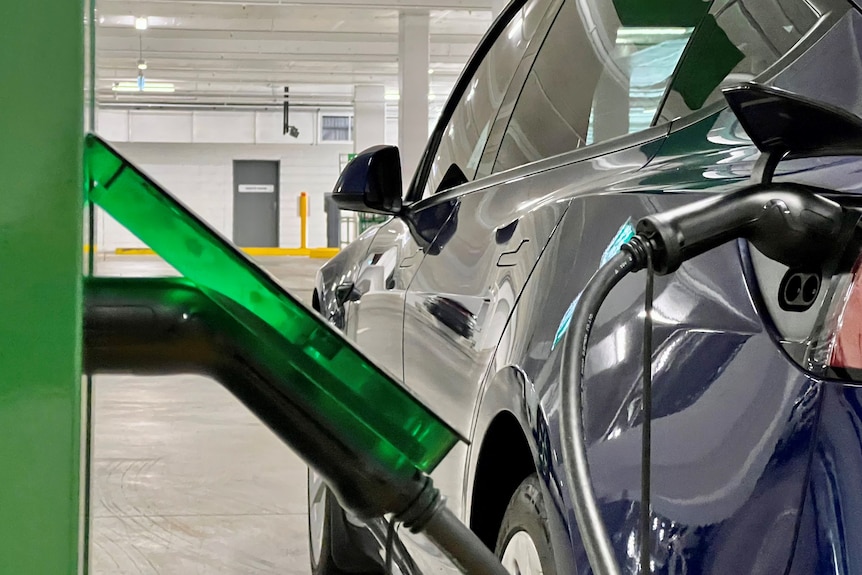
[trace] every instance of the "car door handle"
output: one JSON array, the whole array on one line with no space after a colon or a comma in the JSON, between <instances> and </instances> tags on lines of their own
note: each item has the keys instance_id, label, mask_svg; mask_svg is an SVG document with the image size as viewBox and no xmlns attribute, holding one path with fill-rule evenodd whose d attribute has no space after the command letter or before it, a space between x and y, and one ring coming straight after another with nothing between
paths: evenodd
<instances>
[{"instance_id":1,"label":"car door handle","mask_svg":"<svg viewBox=\"0 0 862 575\"><path fill-rule=\"evenodd\" d=\"M361 297L362 294L357 290L353 282L347 282L339 285L334 290L336 301L339 306L342 306L350 301L358 301Z\"/></svg>"},{"instance_id":2,"label":"car door handle","mask_svg":"<svg viewBox=\"0 0 862 575\"><path fill-rule=\"evenodd\" d=\"M402 259L399 265L400 268L406 268L410 267L415 264L417 259L419 258L420 254L423 254L423 250L424 249L420 248L411 255L406 257Z\"/></svg>"},{"instance_id":3,"label":"car door handle","mask_svg":"<svg viewBox=\"0 0 862 575\"><path fill-rule=\"evenodd\" d=\"M529 242L529 239L522 239L519 245L514 250L503 252L499 258L497 264L498 267L511 267L517 265L518 261L519 261L518 254L522 247Z\"/></svg>"}]
</instances>

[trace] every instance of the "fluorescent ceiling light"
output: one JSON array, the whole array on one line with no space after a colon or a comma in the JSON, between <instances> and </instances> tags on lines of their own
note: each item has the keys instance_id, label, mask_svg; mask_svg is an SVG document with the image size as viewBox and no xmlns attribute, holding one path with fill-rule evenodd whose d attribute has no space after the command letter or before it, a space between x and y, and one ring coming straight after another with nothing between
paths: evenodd
<instances>
[{"instance_id":1,"label":"fluorescent ceiling light","mask_svg":"<svg viewBox=\"0 0 862 575\"><path fill-rule=\"evenodd\" d=\"M139 17L135 19L135 29L142 31L148 29L148 17Z\"/></svg>"},{"instance_id":2,"label":"fluorescent ceiling light","mask_svg":"<svg viewBox=\"0 0 862 575\"><path fill-rule=\"evenodd\" d=\"M397 93L389 93L385 94L385 101L400 101L400 94L396 92ZM429 92L428 96L428 100L433 102L438 97L434 94Z\"/></svg>"},{"instance_id":3,"label":"fluorescent ceiling light","mask_svg":"<svg viewBox=\"0 0 862 575\"><path fill-rule=\"evenodd\" d=\"M626 37L661 36L684 36L691 33L692 28L678 27L622 27L618 29L617 38Z\"/></svg>"},{"instance_id":4,"label":"fluorescent ceiling light","mask_svg":"<svg viewBox=\"0 0 862 575\"><path fill-rule=\"evenodd\" d=\"M171 93L175 92L175 86L173 83L165 82L146 82L142 90L136 81L122 81L114 84L112 90L116 92L146 92L167 93Z\"/></svg>"}]
</instances>

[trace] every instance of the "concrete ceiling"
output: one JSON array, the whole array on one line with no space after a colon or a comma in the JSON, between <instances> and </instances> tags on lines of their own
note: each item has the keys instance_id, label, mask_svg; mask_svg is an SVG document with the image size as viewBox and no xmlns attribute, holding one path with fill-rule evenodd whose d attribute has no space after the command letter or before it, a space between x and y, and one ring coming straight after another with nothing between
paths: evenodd
<instances>
[{"instance_id":1,"label":"concrete ceiling","mask_svg":"<svg viewBox=\"0 0 862 575\"><path fill-rule=\"evenodd\" d=\"M427 10L430 14L430 64L432 104L444 101L462 67L491 22L491 6L496 0L256 0L244 2L229 0L96 0L96 46L98 99L101 105L219 106L280 106L284 86L290 87L292 105L349 105L355 84L384 84L391 99L398 91L398 19L400 10ZM174 84L175 93L119 93L112 88L119 82L135 81L138 74L137 64L140 56L147 62L146 83L167 82ZM148 30L135 30L135 19L147 16Z\"/></svg>"}]
</instances>

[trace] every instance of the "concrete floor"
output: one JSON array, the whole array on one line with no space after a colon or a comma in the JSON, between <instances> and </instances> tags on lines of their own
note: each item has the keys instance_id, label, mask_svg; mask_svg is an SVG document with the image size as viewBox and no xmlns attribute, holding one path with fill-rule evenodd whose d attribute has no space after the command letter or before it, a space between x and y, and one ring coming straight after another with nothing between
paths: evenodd
<instances>
[{"instance_id":1,"label":"concrete floor","mask_svg":"<svg viewBox=\"0 0 862 575\"><path fill-rule=\"evenodd\" d=\"M98 575L143 574L309 574L307 543L305 465L240 403L210 379L188 376L155 378L100 376L94 380L94 431L91 490L90 572ZM260 258L261 263L289 290L309 304L315 271L324 261L305 258ZM96 263L96 275L125 276L175 275L169 267L154 256L100 256Z\"/></svg>"}]
</instances>

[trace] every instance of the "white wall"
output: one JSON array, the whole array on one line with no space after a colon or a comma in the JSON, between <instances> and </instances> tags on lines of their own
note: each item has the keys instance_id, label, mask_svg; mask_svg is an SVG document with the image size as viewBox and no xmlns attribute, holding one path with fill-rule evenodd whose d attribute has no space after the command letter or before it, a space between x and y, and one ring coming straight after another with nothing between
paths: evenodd
<instances>
[{"instance_id":1,"label":"white wall","mask_svg":"<svg viewBox=\"0 0 862 575\"><path fill-rule=\"evenodd\" d=\"M351 144L316 144L316 114L312 112L291 112L291 123L300 127L300 138L294 139L281 133L281 114L277 112L184 112L101 110L98 117L97 131L116 146L130 161L142 169L228 238L233 235L233 160L280 160L280 247L298 247L300 243L297 198L303 190L309 194L310 211L308 241L310 247L326 246L326 222L324 208L324 194L331 192L339 174L339 156L353 151ZM97 243L100 250L111 251L119 247L143 247L142 243L102 212L97 223Z\"/></svg>"},{"instance_id":2,"label":"white wall","mask_svg":"<svg viewBox=\"0 0 862 575\"><path fill-rule=\"evenodd\" d=\"M228 143L309 145L317 143L317 116L320 110L291 110L290 123L300 130L297 139L282 133L282 113L277 111L240 111L125 110L103 109L97 112L97 132L110 142L193 143Z\"/></svg>"},{"instance_id":3,"label":"white wall","mask_svg":"<svg viewBox=\"0 0 862 575\"><path fill-rule=\"evenodd\" d=\"M398 146L398 120L397 116L393 118L388 117L386 118L385 135L385 139L384 144L389 145Z\"/></svg>"}]
</instances>

